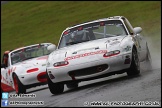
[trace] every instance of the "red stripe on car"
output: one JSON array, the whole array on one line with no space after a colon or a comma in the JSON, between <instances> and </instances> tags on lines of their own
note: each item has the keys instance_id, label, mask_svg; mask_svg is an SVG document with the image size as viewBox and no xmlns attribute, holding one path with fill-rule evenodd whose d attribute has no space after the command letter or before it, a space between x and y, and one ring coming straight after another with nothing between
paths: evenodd
<instances>
[{"instance_id":1,"label":"red stripe on car","mask_svg":"<svg viewBox=\"0 0 162 108\"><path fill-rule=\"evenodd\" d=\"M98 50L100 51L91 52L77 55L69 57L66 57L64 60L66 61L79 58L93 55L98 54L106 53L108 51L106 50Z\"/></svg>"},{"instance_id":2,"label":"red stripe on car","mask_svg":"<svg viewBox=\"0 0 162 108\"><path fill-rule=\"evenodd\" d=\"M9 68L8 73L10 75L11 70Z\"/></svg>"}]
</instances>

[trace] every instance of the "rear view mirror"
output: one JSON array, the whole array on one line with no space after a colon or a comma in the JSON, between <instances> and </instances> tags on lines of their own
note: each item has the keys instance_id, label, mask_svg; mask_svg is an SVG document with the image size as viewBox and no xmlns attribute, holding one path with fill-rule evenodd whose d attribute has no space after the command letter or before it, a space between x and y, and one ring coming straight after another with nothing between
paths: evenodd
<instances>
[{"instance_id":1,"label":"rear view mirror","mask_svg":"<svg viewBox=\"0 0 162 108\"><path fill-rule=\"evenodd\" d=\"M135 34L137 34L141 32L142 32L142 28L140 27L136 27L132 30L134 30Z\"/></svg>"},{"instance_id":2,"label":"rear view mirror","mask_svg":"<svg viewBox=\"0 0 162 108\"><path fill-rule=\"evenodd\" d=\"M48 46L47 49L48 51L53 52L55 49L56 51L56 45L52 44Z\"/></svg>"}]
</instances>

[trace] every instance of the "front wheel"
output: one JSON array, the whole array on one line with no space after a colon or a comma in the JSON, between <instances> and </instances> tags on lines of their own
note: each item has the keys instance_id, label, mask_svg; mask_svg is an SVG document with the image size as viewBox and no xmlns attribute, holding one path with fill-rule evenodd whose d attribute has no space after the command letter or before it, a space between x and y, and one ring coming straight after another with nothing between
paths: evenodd
<instances>
[{"instance_id":1,"label":"front wheel","mask_svg":"<svg viewBox=\"0 0 162 108\"><path fill-rule=\"evenodd\" d=\"M16 74L14 74L13 77L14 84L15 90L17 94L21 94L26 93L26 87L21 83Z\"/></svg>"},{"instance_id":2,"label":"front wheel","mask_svg":"<svg viewBox=\"0 0 162 108\"><path fill-rule=\"evenodd\" d=\"M140 64L138 56L137 51L134 47L132 50L132 59L130 68L127 70L127 74L128 76L132 76L140 74Z\"/></svg>"},{"instance_id":3,"label":"front wheel","mask_svg":"<svg viewBox=\"0 0 162 108\"><path fill-rule=\"evenodd\" d=\"M52 94L58 94L63 93L64 88L64 84L62 83L53 83L50 79L47 73L47 80L49 89Z\"/></svg>"}]
</instances>

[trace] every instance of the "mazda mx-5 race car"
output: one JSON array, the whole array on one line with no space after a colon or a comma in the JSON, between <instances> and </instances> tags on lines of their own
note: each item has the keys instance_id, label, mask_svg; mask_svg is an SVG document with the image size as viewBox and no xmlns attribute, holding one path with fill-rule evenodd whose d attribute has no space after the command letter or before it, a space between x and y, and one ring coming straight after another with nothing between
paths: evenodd
<instances>
[{"instance_id":1,"label":"mazda mx-5 race car","mask_svg":"<svg viewBox=\"0 0 162 108\"><path fill-rule=\"evenodd\" d=\"M17 94L22 93L26 93L26 89L43 84L47 84L46 71L46 61L48 57L49 54L51 53L47 48L49 45L54 47L56 46L50 43L40 43L42 44L37 44L19 48L11 51L7 51L4 53L2 62L1 67L1 92L4 91L6 92L7 91L15 90Z\"/></svg>"},{"instance_id":2,"label":"mazda mx-5 race car","mask_svg":"<svg viewBox=\"0 0 162 108\"><path fill-rule=\"evenodd\" d=\"M87 22L69 27L63 31L59 42L56 50L52 52L49 56L47 60L47 78L49 89L52 94L58 94L63 92L64 88L64 84L66 84L68 88L73 88L78 87L78 82L109 76L107 75L119 74L127 71L127 76L131 76L140 74L140 62L144 61L149 64L151 68L151 58L146 40L144 38L140 33L143 29L140 27L135 27L134 29L126 17L120 16L111 17Z\"/></svg>"}]
</instances>

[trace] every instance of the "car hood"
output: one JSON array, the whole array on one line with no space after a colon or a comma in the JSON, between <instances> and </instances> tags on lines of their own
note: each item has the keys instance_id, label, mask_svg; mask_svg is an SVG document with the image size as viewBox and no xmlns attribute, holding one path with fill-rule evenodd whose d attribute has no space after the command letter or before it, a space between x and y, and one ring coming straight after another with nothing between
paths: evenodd
<instances>
[{"instance_id":1,"label":"car hood","mask_svg":"<svg viewBox=\"0 0 162 108\"><path fill-rule=\"evenodd\" d=\"M48 61L50 62L55 61L53 62L58 62L66 60L70 62L72 63L70 64L76 63L74 64L79 63L93 61L103 58L103 54L107 52L107 51L111 51L119 49L119 46L121 42L126 36L118 36L116 37L112 37L100 39L87 42L80 43L75 45L76 44L66 47L56 50L50 54Z\"/></svg>"}]
</instances>

